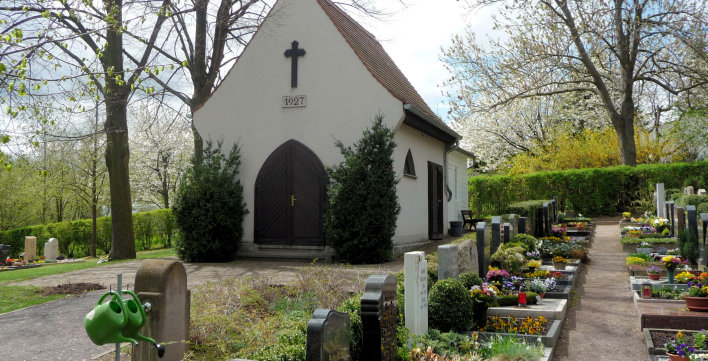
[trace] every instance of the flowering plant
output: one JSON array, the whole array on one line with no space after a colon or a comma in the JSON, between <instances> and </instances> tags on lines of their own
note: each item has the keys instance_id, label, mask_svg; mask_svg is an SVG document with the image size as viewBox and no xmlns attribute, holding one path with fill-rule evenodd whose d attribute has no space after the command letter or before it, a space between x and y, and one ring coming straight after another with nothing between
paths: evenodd
<instances>
[{"instance_id":1,"label":"flowering plant","mask_svg":"<svg viewBox=\"0 0 708 361\"><path fill-rule=\"evenodd\" d=\"M545 293L548 289L546 286L545 282L539 279L535 278L535 279L526 282L526 289L532 292L539 294L539 295Z\"/></svg>"},{"instance_id":2,"label":"flowering plant","mask_svg":"<svg viewBox=\"0 0 708 361\"><path fill-rule=\"evenodd\" d=\"M538 269L533 272L528 272L523 275L527 278L545 278L549 276L550 275L550 271L544 270L540 270Z\"/></svg>"},{"instance_id":3,"label":"flowering plant","mask_svg":"<svg viewBox=\"0 0 708 361\"><path fill-rule=\"evenodd\" d=\"M652 248L652 245L650 243L646 242L640 242L638 246L636 247L641 248Z\"/></svg>"},{"instance_id":4,"label":"flowering plant","mask_svg":"<svg viewBox=\"0 0 708 361\"><path fill-rule=\"evenodd\" d=\"M690 273L691 272L684 271L675 276L675 281L678 283L688 283L691 281L695 280L697 277Z\"/></svg>"},{"instance_id":5,"label":"flowering plant","mask_svg":"<svg viewBox=\"0 0 708 361\"><path fill-rule=\"evenodd\" d=\"M689 282L686 284L690 287L688 291L690 297L708 297L708 286L704 286L700 283L695 283Z\"/></svg>"},{"instance_id":6,"label":"flowering plant","mask_svg":"<svg viewBox=\"0 0 708 361\"><path fill-rule=\"evenodd\" d=\"M536 260L532 259L532 260L527 261L526 265L528 266L526 267L531 267L536 268L540 267L542 263L541 262L540 260Z\"/></svg>"},{"instance_id":7,"label":"flowering plant","mask_svg":"<svg viewBox=\"0 0 708 361\"><path fill-rule=\"evenodd\" d=\"M682 331L678 331L676 338L664 345L668 353L681 356L688 357L692 355L694 351L694 348L686 343L685 336Z\"/></svg>"},{"instance_id":8,"label":"flowering plant","mask_svg":"<svg viewBox=\"0 0 708 361\"><path fill-rule=\"evenodd\" d=\"M555 289L556 285L556 282L555 277L549 277L551 278L546 278L544 281L544 285L546 286L547 290L551 290Z\"/></svg>"},{"instance_id":9,"label":"flowering plant","mask_svg":"<svg viewBox=\"0 0 708 361\"><path fill-rule=\"evenodd\" d=\"M678 248L674 248L676 249L671 249L667 250L667 255L680 255L680 249Z\"/></svg>"},{"instance_id":10,"label":"flowering plant","mask_svg":"<svg viewBox=\"0 0 708 361\"><path fill-rule=\"evenodd\" d=\"M542 237L541 240L553 242L551 243L559 243L563 241L564 240L558 237L551 236L549 237Z\"/></svg>"},{"instance_id":11,"label":"flowering plant","mask_svg":"<svg viewBox=\"0 0 708 361\"><path fill-rule=\"evenodd\" d=\"M509 278L511 276L510 275L506 270L493 267L490 266L487 274L486 277L487 280L495 280L500 281L505 278Z\"/></svg>"},{"instance_id":12,"label":"flowering plant","mask_svg":"<svg viewBox=\"0 0 708 361\"><path fill-rule=\"evenodd\" d=\"M546 326L548 322L546 318L542 316L535 318L529 316L520 320L515 317L503 318L497 316L493 316L488 319L487 326L482 330L486 332L517 333L531 335L540 335L544 334Z\"/></svg>"},{"instance_id":13,"label":"flowering plant","mask_svg":"<svg viewBox=\"0 0 708 361\"><path fill-rule=\"evenodd\" d=\"M487 283L483 283L481 286L477 285L473 286L470 291L473 301L480 303L484 303L488 307L496 301L497 295L499 291L494 285Z\"/></svg>"},{"instance_id":14,"label":"flowering plant","mask_svg":"<svg viewBox=\"0 0 708 361\"><path fill-rule=\"evenodd\" d=\"M692 354L690 357L690 361L708 361L708 353L703 353L699 354Z\"/></svg>"},{"instance_id":15,"label":"flowering plant","mask_svg":"<svg viewBox=\"0 0 708 361\"><path fill-rule=\"evenodd\" d=\"M539 260L541 259L541 255L539 251L530 251L525 253L525 257L528 259Z\"/></svg>"},{"instance_id":16,"label":"flowering plant","mask_svg":"<svg viewBox=\"0 0 708 361\"><path fill-rule=\"evenodd\" d=\"M554 263L565 264L569 261L567 259L561 256L554 256L552 262Z\"/></svg>"},{"instance_id":17,"label":"flowering plant","mask_svg":"<svg viewBox=\"0 0 708 361\"><path fill-rule=\"evenodd\" d=\"M629 219L631 217L631 213L629 212L622 212L622 215L624 219Z\"/></svg>"},{"instance_id":18,"label":"flowering plant","mask_svg":"<svg viewBox=\"0 0 708 361\"><path fill-rule=\"evenodd\" d=\"M647 268L646 271L647 274L661 274L662 270L660 267L655 266L651 266Z\"/></svg>"},{"instance_id":19,"label":"flowering plant","mask_svg":"<svg viewBox=\"0 0 708 361\"><path fill-rule=\"evenodd\" d=\"M682 263L680 258L675 257L675 256L670 255L662 258L662 263L664 267L668 270L673 271Z\"/></svg>"}]
</instances>

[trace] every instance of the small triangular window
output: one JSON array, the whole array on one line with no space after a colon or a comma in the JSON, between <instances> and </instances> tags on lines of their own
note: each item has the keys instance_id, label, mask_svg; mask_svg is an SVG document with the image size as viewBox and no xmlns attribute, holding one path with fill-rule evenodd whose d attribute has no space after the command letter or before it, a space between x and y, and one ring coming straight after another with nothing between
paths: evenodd
<instances>
[{"instance_id":1,"label":"small triangular window","mask_svg":"<svg viewBox=\"0 0 708 361\"><path fill-rule=\"evenodd\" d=\"M414 177L416 176L415 168L412 155L410 148L406 156L404 167L404 175Z\"/></svg>"}]
</instances>

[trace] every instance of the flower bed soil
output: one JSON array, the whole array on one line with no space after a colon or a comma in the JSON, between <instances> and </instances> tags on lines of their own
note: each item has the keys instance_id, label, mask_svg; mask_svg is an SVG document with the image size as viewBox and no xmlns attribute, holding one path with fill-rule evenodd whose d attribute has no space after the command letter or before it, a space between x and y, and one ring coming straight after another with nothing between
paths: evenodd
<instances>
[{"instance_id":1,"label":"flower bed soil","mask_svg":"<svg viewBox=\"0 0 708 361\"><path fill-rule=\"evenodd\" d=\"M81 294L85 292L104 289L107 287L96 283L75 283L73 284L63 284L55 286L49 287L45 287L38 292L45 296L60 294L71 295L76 295Z\"/></svg>"},{"instance_id":2,"label":"flower bed soil","mask_svg":"<svg viewBox=\"0 0 708 361\"><path fill-rule=\"evenodd\" d=\"M674 339L678 331L679 330L653 329L644 329L645 336L650 354L659 355L665 355L666 353L665 344ZM693 343L693 336L694 332L690 331L683 331L686 338L687 344L692 345ZM698 353L708 353L708 350L694 350Z\"/></svg>"}]
</instances>

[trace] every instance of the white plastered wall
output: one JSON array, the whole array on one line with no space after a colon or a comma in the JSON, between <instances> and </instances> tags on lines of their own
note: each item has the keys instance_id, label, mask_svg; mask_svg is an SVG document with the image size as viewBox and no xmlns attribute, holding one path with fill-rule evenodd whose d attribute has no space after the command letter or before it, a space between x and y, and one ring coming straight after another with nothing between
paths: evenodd
<instances>
[{"instance_id":1,"label":"white plastered wall","mask_svg":"<svg viewBox=\"0 0 708 361\"><path fill-rule=\"evenodd\" d=\"M453 196L448 205L448 221L462 221L462 218L460 210L465 210L469 209L468 202L468 186L467 163L467 155L455 150L450 152L448 155L448 166L447 171L448 179L448 183Z\"/></svg>"},{"instance_id":2,"label":"white plastered wall","mask_svg":"<svg viewBox=\"0 0 708 361\"><path fill-rule=\"evenodd\" d=\"M213 95L194 115L195 124L205 139L224 139L224 149L228 150L234 142L238 142L243 153L240 174L244 188L244 197L250 212L244 219L244 236L241 247L253 249L253 209L255 179L264 161L280 145L290 139L297 139L316 153L325 166L337 164L343 159L333 141L340 140L347 146L357 141L376 114L384 114L384 121L389 128L396 129L403 119L403 103L389 93L369 72L315 0L281 0L257 33L225 80ZM395 138L399 145L393 158L401 177L407 149L412 147L419 177L416 181L402 179L398 192L402 207L394 242L399 243L425 242L427 238L427 160L443 165L443 144L406 126L399 126ZM307 54L299 59L298 88L290 87L291 60L283 55L294 39ZM307 95L307 107L282 109L281 102L284 95Z\"/></svg>"}]
</instances>

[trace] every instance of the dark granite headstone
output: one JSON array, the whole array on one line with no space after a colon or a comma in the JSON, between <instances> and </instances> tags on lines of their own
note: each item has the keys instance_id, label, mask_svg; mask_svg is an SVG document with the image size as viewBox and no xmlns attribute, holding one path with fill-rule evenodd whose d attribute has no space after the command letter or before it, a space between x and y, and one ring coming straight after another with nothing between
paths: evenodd
<instances>
[{"instance_id":1,"label":"dark granite headstone","mask_svg":"<svg viewBox=\"0 0 708 361\"><path fill-rule=\"evenodd\" d=\"M372 275L367 280L364 293L361 299L361 310L363 342L362 347L362 360L391 361L395 360L397 356L397 320L398 312L396 302L396 296L397 278L391 275Z\"/></svg>"},{"instance_id":2,"label":"dark granite headstone","mask_svg":"<svg viewBox=\"0 0 708 361\"><path fill-rule=\"evenodd\" d=\"M487 269L487 265L485 261L485 234L486 222L478 222L476 225L476 242L478 262L479 270L478 274L483 277L486 275Z\"/></svg>"},{"instance_id":3,"label":"dark granite headstone","mask_svg":"<svg viewBox=\"0 0 708 361\"><path fill-rule=\"evenodd\" d=\"M490 251L490 255L492 255L496 252L500 245L501 241L501 234L502 220L501 216L493 216L491 223L491 228Z\"/></svg>"},{"instance_id":4,"label":"dark granite headstone","mask_svg":"<svg viewBox=\"0 0 708 361\"><path fill-rule=\"evenodd\" d=\"M519 217L518 220L518 226L517 233L520 234L524 233L523 234L527 233L527 217Z\"/></svg>"},{"instance_id":5,"label":"dark granite headstone","mask_svg":"<svg viewBox=\"0 0 708 361\"><path fill-rule=\"evenodd\" d=\"M670 235L673 236L674 229L672 213L672 201L668 201L665 203L666 215L666 219L668 219L669 223L669 225Z\"/></svg>"},{"instance_id":6,"label":"dark granite headstone","mask_svg":"<svg viewBox=\"0 0 708 361\"><path fill-rule=\"evenodd\" d=\"M672 237L676 235L675 212L675 203L674 201L670 201L667 203L670 207L670 213L668 214L670 217L671 231L671 235Z\"/></svg>"},{"instance_id":7,"label":"dark granite headstone","mask_svg":"<svg viewBox=\"0 0 708 361\"><path fill-rule=\"evenodd\" d=\"M546 236L550 236L551 234L551 218L550 211L552 211L548 208L550 207L550 202L544 202L542 208L543 215L544 229L544 235Z\"/></svg>"},{"instance_id":8,"label":"dark granite headstone","mask_svg":"<svg viewBox=\"0 0 708 361\"><path fill-rule=\"evenodd\" d=\"M688 228L688 232L695 234L697 239L698 233L698 225L697 220L698 216L696 206L694 205L687 205L686 208L686 221Z\"/></svg>"},{"instance_id":9,"label":"dark granite headstone","mask_svg":"<svg viewBox=\"0 0 708 361\"><path fill-rule=\"evenodd\" d=\"M559 197L557 196L553 196L554 203L555 209L555 222L558 222L558 213L560 212L560 208Z\"/></svg>"},{"instance_id":10,"label":"dark granite headstone","mask_svg":"<svg viewBox=\"0 0 708 361\"><path fill-rule=\"evenodd\" d=\"M307 327L306 361L346 361L350 360L350 322L348 314L329 309L316 309L313 315L313 318L309 320Z\"/></svg>"},{"instance_id":11,"label":"dark granite headstone","mask_svg":"<svg viewBox=\"0 0 708 361\"><path fill-rule=\"evenodd\" d=\"M536 214L533 229L532 235L537 238L543 237L545 236L543 214L543 209L542 207L538 207L537 209L536 207Z\"/></svg>"},{"instance_id":12,"label":"dark granite headstone","mask_svg":"<svg viewBox=\"0 0 708 361\"><path fill-rule=\"evenodd\" d=\"M703 234L703 238L702 236L703 242L704 247L706 243L706 237L708 225L708 213L701 213L700 216L702 224ZM708 257L706 257L706 261L708 262Z\"/></svg>"},{"instance_id":13,"label":"dark granite headstone","mask_svg":"<svg viewBox=\"0 0 708 361\"><path fill-rule=\"evenodd\" d=\"M685 217L684 208L682 207L676 207L677 225L677 233L676 231L677 235L679 230L685 229L686 226L685 221Z\"/></svg>"},{"instance_id":14,"label":"dark granite headstone","mask_svg":"<svg viewBox=\"0 0 708 361\"><path fill-rule=\"evenodd\" d=\"M511 234L511 224L509 223L504 223L503 228L503 241L504 243L508 243L510 242Z\"/></svg>"},{"instance_id":15,"label":"dark granite headstone","mask_svg":"<svg viewBox=\"0 0 708 361\"><path fill-rule=\"evenodd\" d=\"M10 245L0 244L0 265L4 264L5 260L9 257L10 253L11 246Z\"/></svg>"}]
</instances>

